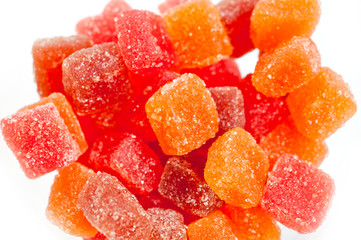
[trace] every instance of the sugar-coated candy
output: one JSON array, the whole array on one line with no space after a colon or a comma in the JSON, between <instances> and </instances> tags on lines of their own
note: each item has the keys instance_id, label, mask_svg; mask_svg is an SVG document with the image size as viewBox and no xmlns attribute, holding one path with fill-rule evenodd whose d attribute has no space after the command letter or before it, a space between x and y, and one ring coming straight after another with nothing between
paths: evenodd
<instances>
[{"instance_id":1,"label":"sugar-coated candy","mask_svg":"<svg viewBox=\"0 0 361 240\"><path fill-rule=\"evenodd\" d=\"M209 149L207 161L204 173L205 180L217 195L228 204L245 208L256 207L261 200L263 193L263 188L266 181L269 165L267 157L261 148L257 144L253 137L242 128L234 128L221 136L215 141Z\"/></svg>"},{"instance_id":2,"label":"sugar-coated candy","mask_svg":"<svg viewBox=\"0 0 361 240\"><path fill-rule=\"evenodd\" d=\"M315 78L305 85L298 89L287 97L287 103L296 126L298 130L309 138L321 140L326 138L333 133L355 114L357 107L352 93L347 84L343 81L342 77L330 69L325 67L323 67L320 72Z\"/></svg>"},{"instance_id":3,"label":"sugar-coated candy","mask_svg":"<svg viewBox=\"0 0 361 240\"><path fill-rule=\"evenodd\" d=\"M151 208L146 211L150 215L151 221L153 224L153 229L150 240L187 240L186 228L184 224L184 219L182 214L170 209L155 208Z\"/></svg>"},{"instance_id":4,"label":"sugar-coated candy","mask_svg":"<svg viewBox=\"0 0 361 240\"><path fill-rule=\"evenodd\" d=\"M63 83L66 94L73 106L75 112L80 115L87 115L102 112L111 109L119 109L123 106L125 101L130 97L131 88L127 69L122 58L120 50L116 43L103 43L105 44L96 45L90 48L80 50L74 53L65 59L63 63Z\"/></svg>"},{"instance_id":5,"label":"sugar-coated candy","mask_svg":"<svg viewBox=\"0 0 361 240\"><path fill-rule=\"evenodd\" d=\"M125 1L121 0L111 0L105 7L102 13L98 15L90 17L87 17L79 21L76 25L76 30L78 34L86 35L91 39L94 44L99 44L109 42L117 42L118 40L115 24L115 18L123 11L127 10L131 10L131 8Z\"/></svg>"},{"instance_id":6,"label":"sugar-coated candy","mask_svg":"<svg viewBox=\"0 0 361 240\"><path fill-rule=\"evenodd\" d=\"M198 220L188 225L187 233L189 240L211 240L209 239L216 240L236 240L238 239L234 233L233 234L232 227L233 223L231 221L222 211L218 210L201 219Z\"/></svg>"},{"instance_id":7,"label":"sugar-coated candy","mask_svg":"<svg viewBox=\"0 0 361 240\"><path fill-rule=\"evenodd\" d=\"M77 160L81 154L78 143L74 140L69 130L59 112L58 108L52 103L48 103L38 106L32 109L21 111L14 114L1 120L1 129L5 141L18 160L23 170L28 178L36 178L57 169L64 167Z\"/></svg>"},{"instance_id":8,"label":"sugar-coated candy","mask_svg":"<svg viewBox=\"0 0 361 240\"><path fill-rule=\"evenodd\" d=\"M48 219L64 231L72 235L80 237L94 237L98 232L87 220L78 206L78 196L89 177L96 173L79 163L72 163L72 164L60 170L58 174L55 177L54 182L51 188L48 205L46 211Z\"/></svg>"},{"instance_id":9,"label":"sugar-coated candy","mask_svg":"<svg viewBox=\"0 0 361 240\"><path fill-rule=\"evenodd\" d=\"M221 22L221 18L217 7L207 0L195 0L184 3L172 8L164 14L164 18L166 25L168 31L175 48L179 55L179 65L183 68L205 67L215 63L232 54L232 47L224 27Z\"/></svg>"},{"instance_id":10,"label":"sugar-coated candy","mask_svg":"<svg viewBox=\"0 0 361 240\"><path fill-rule=\"evenodd\" d=\"M165 2L164 2L158 6L159 11L163 14L170 9L176 6L189 1L191 0L165 0Z\"/></svg>"},{"instance_id":11,"label":"sugar-coated candy","mask_svg":"<svg viewBox=\"0 0 361 240\"><path fill-rule=\"evenodd\" d=\"M256 47L263 51L268 50L275 47L282 42L290 40L294 36L303 36L310 37L317 26L320 16L320 0L260 0L256 5L252 13L250 32L252 41Z\"/></svg>"},{"instance_id":12,"label":"sugar-coated candy","mask_svg":"<svg viewBox=\"0 0 361 240\"><path fill-rule=\"evenodd\" d=\"M223 203L207 184L199 178L195 172L191 168L189 163L184 159L177 157L173 157L168 160L159 184L158 190L161 195L171 201L180 208L194 215L203 217L216 210L221 207Z\"/></svg>"},{"instance_id":13,"label":"sugar-coated candy","mask_svg":"<svg viewBox=\"0 0 361 240\"><path fill-rule=\"evenodd\" d=\"M267 97L261 93L256 90L253 86L251 80L252 76L253 75L249 74L242 80L239 86L242 92L244 100L245 114L246 118L245 129L247 131L258 141L264 136L274 129L277 125L283 122L289 115L288 107L284 98L277 98Z\"/></svg>"},{"instance_id":14,"label":"sugar-coated candy","mask_svg":"<svg viewBox=\"0 0 361 240\"><path fill-rule=\"evenodd\" d=\"M194 73L204 81L207 87L233 86L237 86L241 80L241 74L237 64L234 59L230 58L226 58L216 63L206 67L189 69L181 69L181 73Z\"/></svg>"},{"instance_id":15,"label":"sugar-coated candy","mask_svg":"<svg viewBox=\"0 0 361 240\"><path fill-rule=\"evenodd\" d=\"M163 168L157 156L150 147L147 146L141 139L134 135L129 133L110 133L102 136L95 141L90 151L89 158L89 164L93 166L96 170L114 173L125 186L131 191L136 194L147 194L156 189L159 183Z\"/></svg>"},{"instance_id":16,"label":"sugar-coated candy","mask_svg":"<svg viewBox=\"0 0 361 240\"><path fill-rule=\"evenodd\" d=\"M105 173L98 172L90 177L84 186L83 189L79 195L79 206L90 223L110 240L147 240L150 238L152 230L152 224L149 216L137 200L134 195L127 190L125 186L114 177Z\"/></svg>"},{"instance_id":17,"label":"sugar-coated candy","mask_svg":"<svg viewBox=\"0 0 361 240\"><path fill-rule=\"evenodd\" d=\"M170 40L170 37L166 29L165 23L162 17L151 12L143 10L127 10L129 11L124 11L116 18L116 27L118 35L118 43L120 47L124 61L129 70L137 74L146 75L154 75L167 69L169 69L177 62L177 56Z\"/></svg>"},{"instance_id":18,"label":"sugar-coated candy","mask_svg":"<svg viewBox=\"0 0 361 240\"><path fill-rule=\"evenodd\" d=\"M81 49L91 47L91 43L89 39L85 36L80 35L76 35L77 36L47 38L41 39L34 42L32 49L33 63L35 78L36 83L38 92L41 97L45 97L55 92L64 92L62 80L62 64L64 59L74 52Z\"/></svg>"},{"instance_id":19,"label":"sugar-coated candy","mask_svg":"<svg viewBox=\"0 0 361 240\"><path fill-rule=\"evenodd\" d=\"M99 232L93 237L91 238L83 238L83 240L107 240L107 239L104 235Z\"/></svg>"},{"instance_id":20,"label":"sugar-coated candy","mask_svg":"<svg viewBox=\"0 0 361 240\"><path fill-rule=\"evenodd\" d=\"M294 124L292 120L289 120L284 122L279 125L272 131L267 135L261 139L259 144L264 151L267 155L270 162L270 170L277 160L284 154L289 154L296 155L300 159L310 162L316 166L319 166L328 153L328 149L324 141L316 141L306 137L298 131Z\"/></svg>"},{"instance_id":21,"label":"sugar-coated candy","mask_svg":"<svg viewBox=\"0 0 361 240\"><path fill-rule=\"evenodd\" d=\"M250 51L254 49L253 43L250 37L250 18L253 10L258 0L223 0L218 3L219 11L222 18L222 22L226 28L228 36L229 36L233 49L232 57L240 57Z\"/></svg>"},{"instance_id":22,"label":"sugar-coated candy","mask_svg":"<svg viewBox=\"0 0 361 240\"><path fill-rule=\"evenodd\" d=\"M209 139L215 136L218 129L218 125L219 121L215 103L211 96L210 92L206 88L204 83L198 76L191 74L183 74L178 78L160 88L148 101L145 106L148 118L164 153L168 155L183 155L201 146Z\"/></svg>"},{"instance_id":23,"label":"sugar-coated candy","mask_svg":"<svg viewBox=\"0 0 361 240\"><path fill-rule=\"evenodd\" d=\"M219 118L219 130L223 133L233 128L238 127L244 128L245 124L244 102L242 92L236 87L215 87L213 88L208 88L215 102Z\"/></svg>"},{"instance_id":24,"label":"sugar-coated candy","mask_svg":"<svg viewBox=\"0 0 361 240\"><path fill-rule=\"evenodd\" d=\"M252 82L255 88L260 92L269 97L278 97L285 96L286 94L291 92L303 85L315 77L319 73L321 62L319 52L314 42L310 38L304 37L293 37L291 40L280 45L272 51L262 54L257 64L253 75L252 76Z\"/></svg>"},{"instance_id":25,"label":"sugar-coated candy","mask_svg":"<svg viewBox=\"0 0 361 240\"><path fill-rule=\"evenodd\" d=\"M334 182L330 176L310 163L299 159L296 156L287 154L280 157L274 166L273 170L268 177L263 198L260 206L273 218L287 227L295 230L301 233L309 233L314 231L319 227L323 220L330 205L332 197L334 193Z\"/></svg>"},{"instance_id":26,"label":"sugar-coated candy","mask_svg":"<svg viewBox=\"0 0 361 240\"><path fill-rule=\"evenodd\" d=\"M232 227L234 233L239 239L246 240L280 240L281 233L280 229L277 225L275 220L274 220L262 210L259 206L252 208L244 209L240 207L231 206L231 205L226 204L221 208L222 212L230 218L233 224Z\"/></svg>"},{"instance_id":27,"label":"sugar-coated candy","mask_svg":"<svg viewBox=\"0 0 361 240\"><path fill-rule=\"evenodd\" d=\"M20 111L28 110L47 103L53 103L58 110L61 117L63 118L64 122L72 136L74 140L78 143L81 154L82 154L88 149L88 145L78 120L72 109L71 105L63 94L59 93L53 93L48 96L42 98L37 102L27 106L19 110Z\"/></svg>"}]
</instances>

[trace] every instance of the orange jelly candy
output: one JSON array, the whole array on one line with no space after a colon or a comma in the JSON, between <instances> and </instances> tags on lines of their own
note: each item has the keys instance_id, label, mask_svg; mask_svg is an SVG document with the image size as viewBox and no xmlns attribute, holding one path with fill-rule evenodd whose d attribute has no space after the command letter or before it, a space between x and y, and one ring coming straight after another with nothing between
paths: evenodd
<instances>
[{"instance_id":1,"label":"orange jelly candy","mask_svg":"<svg viewBox=\"0 0 361 240\"><path fill-rule=\"evenodd\" d=\"M274 130L264 137L261 140L259 144L268 156L270 163L270 169L272 169L276 161L284 154L288 154L297 155L299 158L310 162L316 166L320 165L327 154L328 150L326 145L324 141L316 141L306 137L298 131L293 122L289 120L277 126Z\"/></svg>"},{"instance_id":2,"label":"orange jelly candy","mask_svg":"<svg viewBox=\"0 0 361 240\"><path fill-rule=\"evenodd\" d=\"M211 96L210 92L206 89L205 84L200 78L193 74L183 74L178 78L166 84L157 91L148 101L145 106L147 116L156 135L163 152L168 155L184 155L201 146L209 139L214 137L218 130L219 121L215 103Z\"/></svg>"},{"instance_id":3,"label":"orange jelly candy","mask_svg":"<svg viewBox=\"0 0 361 240\"><path fill-rule=\"evenodd\" d=\"M314 42L310 38L304 37L296 37L291 40L283 44L282 44L272 51L263 54L258 61L253 75L252 76L252 84L258 91L269 97L277 98L283 96L301 86L316 76L320 69L321 61L319 52Z\"/></svg>"},{"instance_id":4,"label":"orange jelly candy","mask_svg":"<svg viewBox=\"0 0 361 240\"><path fill-rule=\"evenodd\" d=\"M347 84L343 81L342 77L330 69L325 67L323 67L317 77L305 85L295 91L288 96L286 100L293 119L298 130L303 134L312 139L318 140L325 139L333 133L355 114L357 107L353 96Z\"/></svg>"},{"instance_id":5,"label":"orange jelly candy","mask_svg":"<svg viewBox=\"0 0 361 240\"><path fill-rule=\"evenodd\" d=\"M275 220L274 220L268 215L258 206L253 208L245 209L229 205L224 205L221 210L225 214L230 218L233 223L233 230L238 239L243 240L279 240L281 235L280 229L277 225Z\"/></svg>"},{"instance_id":6,"label":"orange jelly candy","mask_svg":"<svg viewBox=\"0 0 361 240\"><path fill-rule=\"evenodd\" d=\"M320 4L319 0L260 0L256 5L252 13L251 20L250 35L255 47L263 51L276 47L279 43L290 40L294 36L305 36L310 37L317 26L320 16Z\"/></svg>"},{"instance_id":7,"label":"orange jelly candy","mask_svg":"<svg viewBox=\"0 0 361 240\"><path fill-rule=\"evenodd\" d=\"M188 225L187 233L189 240L211 240L209 239L216 240L236 240L237 238L232 230L232 222L222 211L218 210L201 219L198 220Z\"/></svg>"},{"instance_id":8,"label":"orange jelly candy","mask_svg":"<svg viewBox=\"0 0 361 240\"><path fill-rule=\"evenodd\" d=\"M269 163L266 155L250 134L241 128L235 128L230 130L218 138L208 150L208 156L206 166L204 172L204 176L206 181L213 191L223 200L228 204L245 208L257 206L262 197L264 187L266 180L269 167Z\"/></svg>"},{"instance_id":9,"label":"orange jelly candy","mask_svg":"<svg viewBox=\"0 0 361 240\"><path fill-rule=\"evenodd\" d=\"M216 63L232 54L233 49L224 27L222 24L220 15L217 7L207 0L195 0L175 6L165 13L164 18L169 35L174 46L179 55L179 64L181 68L191 68L204 67Z\"/></svg>"},{"instance_id":10,"label":"orange jelly candy","mask_svg":"<svg viewBox=\"0 0 361 240\"><path fill-rule=\"evenodd\" d=\"M53 183L46 212L50 221L69 234L80 237L88 238L93 237L97 234L97 230L90 224L83 214L82 210L78 206L78 196L90 176L94 174L94 172L86 167L78 163L74 163L60 170Z\"/></svg>"}]
</instances>

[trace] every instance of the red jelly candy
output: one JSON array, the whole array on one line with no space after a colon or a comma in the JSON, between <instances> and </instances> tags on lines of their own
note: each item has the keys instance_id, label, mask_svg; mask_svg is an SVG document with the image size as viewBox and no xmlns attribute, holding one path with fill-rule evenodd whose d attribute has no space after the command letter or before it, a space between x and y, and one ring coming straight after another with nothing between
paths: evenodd
<instances>
[{"instance_id":1,"label":"red jelly candy","mask_svg":"<svg viewBox=\"0 0 361 240\"><path fill-rule=\"evenodd\" d=\"M1 120L1 127L2 133L6 142L18 160L23 170L28 178L36 178L54 170L59 169L77 160L81 154L78 143L74 140L56 106L52 103L48 103L28 110L21 111Z\"/></svg>"},{"instance_id":2,"label":"red jelly candy","mask_svg":"<svg viewBox=\"0 0 361 240\"><path fill-rule=\"evenodd\" d=\"M137 74L146 75L153 75L170 68L176 63L177 58L176 53L173 47L163 19L162 17L151 12L143 10L131 10L122 12L117 18L116 25L118 36L118 41L125 63L129 69L131 71Z\"/></svg>"},{"instance_id":3,"label":"red jelly candy","mask_svg":"<svg viewBox=\"0 0 361 240\"><path fill-rule=\"evenodd\" d=\"M283 155L276 163L267 180L265 188L265 192L260 206L272 217L287 227L295 230L301 233L309 233L314 231L319 227L323 220L330 205L334 190L334 184L332 178L321 170L314 166L310 163L299 159L292 155Z\"/></svg>"},{"instance_id":4,"label":"red jelly candy","mask_svg":"<svg viewBox=\"0 0 361 240\"><path fill-rule=\"evenodd\" d=\"M102 234L98 232L94 237L90 238L83 238L83 240L107 240L107 238Z\"/></svg>"},{"instance_id":5,"label":"red jelly candy","mask_svg":"<svg viewBox=\"0 0 361 240\"><path fill-rule=\"evenodd\" d=\"M110 173L115 173L119 180L123 183L133 192L137 194L147 194L156 189L158 185L163 169L157 155L139 138L132 134L126 133L113 133L102 136L96 140L91 149L89 157L89 164L93 166L97 170L101 170L110 171Z\"/></svg>"}]
</instances>

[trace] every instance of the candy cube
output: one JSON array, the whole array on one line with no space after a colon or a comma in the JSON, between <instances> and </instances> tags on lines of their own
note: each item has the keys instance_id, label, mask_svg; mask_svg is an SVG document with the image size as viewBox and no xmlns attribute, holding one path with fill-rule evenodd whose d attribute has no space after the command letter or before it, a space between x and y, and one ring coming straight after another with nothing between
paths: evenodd
<instances>
[{"instance_id":1,"label":"candy cube","mask_svg":"<svg viewBox=\"0 0 361 240\"><path fill-rule=\"evenodd\" d=\"M319 73L321 62L320 55L314 42L310 39L306 37L296 37L279 46L272 51L264 53L262 55L257 63L254 73L252 76L252 83L258 91L269 97L275 97L275 98L283 96L293 91L306 83L312 79Z\"/></svg>"},{"instance_id":2,"label":"candy cube","mask_svg":"<svg viewBox=\"0 0 361 240\"><path fill-rule=\"evenodd\" d=\"M58 174L55 177L54 182L51 188L48 205L46 211L48 219L64 231L72 235L80 237L94 237L98 232L87 220L78 206L78 196L89 177L95 173L86 167L78 163L72 163L72 164L60 170Z\"/></svg>"},{"instance_id":3,"label":"candy cube","mask_svg":"<svg viewBox=\"0 0 361 240\"><path fill-rule=\"evenodd\" d=\"M265 188L265 192L260 206L273 218L287 227L295 230L301 233L309 233L315 231L321 224L331 203L331 199L334 192L334 184L332 178L321 170L314 166L310 163L299 159L295 156L286 154L280 157L269 176Z\"/></svg>"},{"instance_id":4,"label":"candy cube","mask_svg":"<svg viewBox=\"0 0 361 240\"><path fill-rule=\"evenodd\" d=\"M78 51L66 58L63 63L63 82L65 91L76 113L83 116L103 112L110 109L114 110L119 109L123 106L125 101L130 97L131 88L128 76L128 72L121 55L120 50L116 43L106 43L104 44L96 45L92 47Z\"/></svg>"},{"instance_id":5,"label":"candy cube","mask_svg":"<svg viewBox=\"0 0 361 240\"><path fill-rule=\"evenodd\" d=\"M46 103L32 109L21 111L1 120L1 129L5 141L18 160L22 169L28 178L36 178L54 170L64 167L77 160L81 154L78 143L74 139L63 119L60 114L58 108L52 103Z\"/></svg>"},{"instance_id":6,"label":"candy cube","mask_svg":"<svg viewBox=\"0 0 361 240\"><path fill-rule=\"evenodd\" d=\"M90 223L110 240L120 239L135 240L147 240L150 238L152 230L152 224L149 216L136 199L134 195L129 192L116 178L108 174L99 172L90 177L79 195L79 206Z\"/></svg>"},{"instance_id":7,"label":"candy cube","mask_svg":"<svg viewBox=\"0 0 361 240\"><path fill-rule=\"evenodd\" d=\"M297 128L301 133L312 139L319 140L325 139L332 134L339 128L349 119L355 114L357 107L354 97L347 84L343 81L342 77L330 69L323 67L317 77L288 96L287 103ZM302 98L302 102L298 100Z\"/></svg>"},{"instance_id":8,"label":"candy cube","mask_svg":"<svg viewBox=\"0 0 361 240\"><path fill-rule=\"evenodd\" d=\"M261 148L257 144L253 137L247 132L241 128L234 128L221 136L215 141L209 149L207 161L204 173L205 180L216 194L228 204L245 208L256 207L261 200L263 193L263 189L266 181L269 165L267 157Z\"/></svg>"},{"instance_id":9,"label":"candy cube","mask_svg":"<svg viewBox=\"0 0 361 240\"><path fill-rule=\"evenodd\" d=\"M204 82L195 75L191 74L183 74L183 75L160 88L148 101L145 106L148 118L164 153L168 155L183 155L203 145L208 139L213 138L218 130L218 125L219 121L215 103L205 86Z\"/></svg>"},{"instance_id":10,"label":"candy cube","mask_svg":"<svg viewBox=\"0 0 361 240\"><path fill-rule=\"evenodd\" d=\"M89 39L85 36L78 35L78 36L63 37L59 37L40 39L34 42L32 49L33 63L35 78L36 83L38 92L41 97L45 97L55 92L64 92L62 80L62 64L64 59L76 51L85 48L91 47L91 43Z\"/></svg>"},{"instance_id":11,"label":"candy cube","mask_svg":"<svg viewBox=\"0 0 361 240\"><path fill-rule=\"evenodd\" d=\"M179 55L179 65L183 68L189 68L204 67L216 63L226 57L230 56L232 52L232 47L228 37L226 31L221 22L221 18L217 7L207 0L196 0L194 1L186 2L171 9L165 13L164 18L166 26L174 46Z\"/></svg>"},{"instance_id":12,"label":"candy cube","mask_svg":"<svg viewBox=\"0 0 361 240\"><path fill-rule=\"evenodd\" d=\"M282 42L290 40L294 36L305 36L310 37L317 26L320 16L320 0L260 0L256 5L252 13L250 32L252 41L256 47L263 51L268 50L275 47Z\"/></svg>"},{"instance_id":13,"label":"candy cube","mask_svg":"<svg viewBox=\"0 0 361 240\"><path fill-rule=\"evenodd\" d=\"M194 215L203 217L216 210L224 204L205 182L201 180L191 168L189 163L183 159L174 157L169 159L165 167L158 189L160 194L171 201L180 208Z\"/></svg>"}]
</instances>

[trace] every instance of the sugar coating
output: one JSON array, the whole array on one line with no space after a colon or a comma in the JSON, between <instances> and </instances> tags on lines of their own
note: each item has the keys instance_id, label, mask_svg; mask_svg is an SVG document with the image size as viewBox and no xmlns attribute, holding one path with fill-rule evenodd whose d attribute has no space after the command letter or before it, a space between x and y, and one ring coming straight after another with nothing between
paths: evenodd
<instances>
[{"instance_id":1,"label":"sugar coating","mask_svg":"<svg viewBox=\"0 0 361 240\"><path fill-rule=\"evenodd\" d=\"M172 8L164 14L164 18L166 26L174 46L179 56L179 65L183 68L192 68L209 66L231 55L232 51L232 47L228 37L226 31L221 22L221 18L217 7L207 0L196 0L194 1L187 2Z\"/></svg>"},{"instance_id":2,"label":"sugar coating","mask_svg":"<svg viewBox=\"0 0 361 240\"><path fill-rule=\"evenodd\" d=\"M270 162L270 169L272 169L276 161L284 154L290 154L298 156L298 158L309 162L316 166L320 165L328 153L328 149L324 141L316 141L306 137L298 131L292 120L289 120L279 125L271 132L267 135L261 139L259 144L264 151L267 155Z\"/></svg>"},{"instance_id":3,"label":"sugar coating","mask_svg":"<svg viewBox=\"0 0 361 240\"><path fill-rule=\"evenodd\" d=\"M170 9L176 6L184 3L189 1L191 0L165 0L163 3L158 6L159 11L163 14Z\"/></svg>"},{"instance_id":4,"label":"sugar coating","mask_svg":"<svg viewBox=\"0 0 361 240\"><path fill-rule=\"evenodd\" d=\"M289 41L279 46L272 51L263 54L258 61L253 75L252 76L252 83L258 91L269 97L275 97L275 98L283 96L293 91L306 83L315 77L318 73L320 69L321 63L320 55L314 42L310 38L304 37L294 37Z\"/></svg>"},{"instance_id":5,"label":"sugar coating","mask_svg":"<svg viewBox=\"0 0 361 240\"><path fill-rule=\"evenodd\" d=\"M18 112L1 120L1 129L5 141L18 160L27 177L33 179L52 171L64 167L77 160L81 154L79 146L72 136L57 108L53 103L48 103L31 109Z\"/></svg>"},{"instance_id":6,"label":"sugar coating","mask_svg":"<svg viewBox=\"0 0 361 240\"><path fill-rule=\"evenodd\" d=\"M170 37L166 29L165 23L162 17L149 11L141 10L129 10L121 13L116 20L116 27L118 35L118 43L120 47L124 61L129 70L137 74L146 75L153 75L170 68L177 62L177 56L170 40Z\"/></svg>"},{"instance_id":7,"label":"sugar coating","mask_svg":"<svg viewBox=\"0 0 361 240\"><path fill-rule=\"evenodd\" d=\"M236 87L215 87L213 88L208 88L215 102L219 118L219 131L225 132L233 128L238 127L244 128L246 119L245 120L244 105L243 96L241 91Z\"/></svg>"},{"instance_id":8,"label":"sugar coating","mask_svg":"<svg viewBox=\"0 0 361 240\"><path fill-rule=\"evenodd\" d=\"M282 42L288 41L295 36L303 36L310 37L317 26L320 16L320 0L260 0L255 7L252 13L251 20L250 34L253 42L256 47L263 51L268 50L275 47Z\"/></svg>"},{"instance_id":9,"label":"sugar coating","mask_svg":"<svg viewBox=\"0 0 361 240\"><path fill-rule=\"evenodd\" d=\"M152 224L149 216L139 203L133 194L129 192L123 184L118 181L115 177L105 173L98 172L90 177L79 195L79 206L90 223L110 240L149 240L152 230Z\"/></svg>"},{"instance_id":10,"label":"sugar coating","mask_svg":"<svg viewBox=\"0 0 361 240\"><path fill-rule=\"evenodd\" d=\"M128 72L121 55L120 50L116 43L105 43L78 51L66 58L63 63L63 83L66 94L73 106L75 112L81 116L103 112L110 109L119 109L124 105L124 101L128 99L131 92L131 88L128 76Z\"/></svg>"},{"instance_id":11,"label":"sugar coating","mask_svg":"<svg viewBox=\"0 0 361 240\"><path fill-rule=\"evenodd\" d=\"M233 223L233 231L236 236L240 239L245 240L280 240L281 235L281 231L276 222L268 215L258 206L253 208L245 209L225 204L222 208L222 212L230 218Z\"/></svg>"},{"instance_id":12,"label":"sugar coating","mask_svg":"<svg viewBox=\"0 0 361 240\"><path fill-rule=\"evenodd\" d=\"M204 177L206 181L215 193L228 204L245 208L256 207L261 200L265 183L267 176L269 165L267 157L261 148L257 144L253 137L242 128L234 128L221 136L215 141L209 149L207 161L204 171Z\"/></svg>"},{"instance_id":13,"label":"sugar coating","mask_svg":"<svg viewBox=\"0 0 361 240\"><path fill-rule=\"evenodd\" d=\"M189 240L207 240L211 239L216 240L236 240L238 239L235 235L232 230L232 223L230 219L226 215L221 212L223 211L218 210L201 219L194 222L188 225L187 233Z\"/></svg>"},{"instance_id":14,"label":"sugar coating","mask_svg":"<svg viewBox=\"0 0 361 240\"><path fill-rule=\"evenodd\" d=\"M78 120L70 104L64 95L60 93L53 93L48 96L42 98L37 102L27 106L19 110L20 111L28 110L47 103L53 103L57 108L61 117L63 118L64 122L68 128L74 140L78 143L81 154L82 154L88 149L88 145Z\"/></svg>"},{"instance_id":15,"label":"sugar coating","mask_svg":"<svg viewBox=\"0 0 361 240\"><path fill-rule=\"evenodd\" d=\"M217 5L224 25L233 47L233 52L231 56L237 58L242 56L248 52L254 49L253 43L250 37L250 18L253 10L258 0L221 0Z\"/></svg>"},{"instance_id":16,"label":"sugar coating","mask_svg":"<svg viewBox=\"0 0 361 240\"><path fill-rule=\"evenodd\" d=\"M226 58L216 63L206 67L189 69L182 69L181 72L184 73L191 73L195 74L202 79L205 83L207 87L233 86L237 86L241 80L241 74L237 64L234 59L230 58Z\"/></svg>"},{"instance_id":17,"label":"sugar coating","mask_svg":"<svg viewBox=\"0 0 361 240\"><path fill-rule=\"evenodd\" d=\"M45 97L55 92L64 92L62 81L62 63L64 59L74 52L81 49L91 47L91 43L89 39L85 36L78 35L76 36L63 37L45 38L36 40L33 45L32 50L34 74L35 74L35 81L37 85L37 89L40 97Z\"/></svg>"},{"instance_id":18,"label":"sugar coating","mask_svg":"<svg viewBox=\"0 0 361 240\"><path fill-rule=\"evenodd\" d=\"M357 107L352 93L348 85L343 81L342 77L330 69L325 67L323 67L317 77L291 94L287 98L287 104L290 110L293 119L298 130L303 134L312 139L319 140L325 139L332 134L339 128L349 119L355 114ZM298 100L302 98L302 102Z\"/></svg>"},{"instance_id":19,"label":"sugar coating","mask_svg":"<svg viewBox=\"0 0 361 240\"><path fill-rule=\"evenodd\" d=\"M334 182L330 176L310 163L299 159L295 156L286 154L280 157L268 177L264 195L260 206L273 218L287 227L302 233L310 233L316 230L322 222L331 203L331 199L334 193Z\"/></svg>"},{"instance_id":20,"label":"sugar coating","mask_svg":"<svg viewBox=\"0 0 361 240\"><path fill-rule=\"evenodd\" d=\"M183 155L201 146L209 139L215 136L218 129L218 125L219 121L215 103L211 96L210 92L206 88L204 83L198 76L191 74L183 74L178 78L160 88L147 102L145 106L148 118L164 153L168 155Z\"/></svg>"},{"instance_id":21,"label":"sugar coating","mask_svg":"<svg viewBox=\"0 0 361 240\"><path fill-rule=\"evenodd\" d=\"M151 221L153 224L153 229L152 234L150 240L187 240L186 226L184 224L184 219L182 215L176 211L169 209L155 208L151 208L146 211L150 215Z\"/></svg>"},{"instance_id":22,"label":"sugar coating","mask_svg":"<svg viewBox=\"0 0 361 240\"><path fill-rule=\"evenodd\" d=\"M55 177L54 182L51 188L48 205L46 211L47 218L54 224L67 233L79 237L94 237L98 232L87 220L78 206L78 196L89 177L95 173L86 167L78 163L72 163L72 164L60 170L58 174Z\"/></svg>"},{"instance_id":23,"label":"sugar coating","mask_svg":"<svg viewBox=\"0 0 361 240\"><path fill-rule=\"evenodd\" d=\"M146 195L156 189L159 183L163 168L156 154L138 137L129 133L111 133L102 136L95 141L90 151L89 158L89 162L96 170L103 171L107 171L117 176L122 183L131 191L136 194Z\"/></svg>"},{"instance_id":24,"label":"sugar coating","mask_svg":"<svg viewBox=\"0 0 361 240\"><path fill-rule=\"evenodd\" d=\"M223 203L207 184L202 180L197 175L191 168L189 163L184 159L176 157L173 157L168 160L159 184L158 190L161 195L171 201L180 208L194 215L203 217L216 210L221 207Z\"/></svg>"},{"instance_id":25,"label":"sugar coating","mask_svg":"<svg viewBox=\"0 0 361 240\"><path fill-rule=\"evenodd\" d=\"M99 44L109 42L117 42L118 40L115 24L115 18L123 11L127 10L131 10L131 8L125 1L121 0L111 0L105 7L102 13L98 15L85 18L79 21L76 25L76 30L78 34L86 35L91 39L94 44Z\"/></svg>"}]
</instances>

